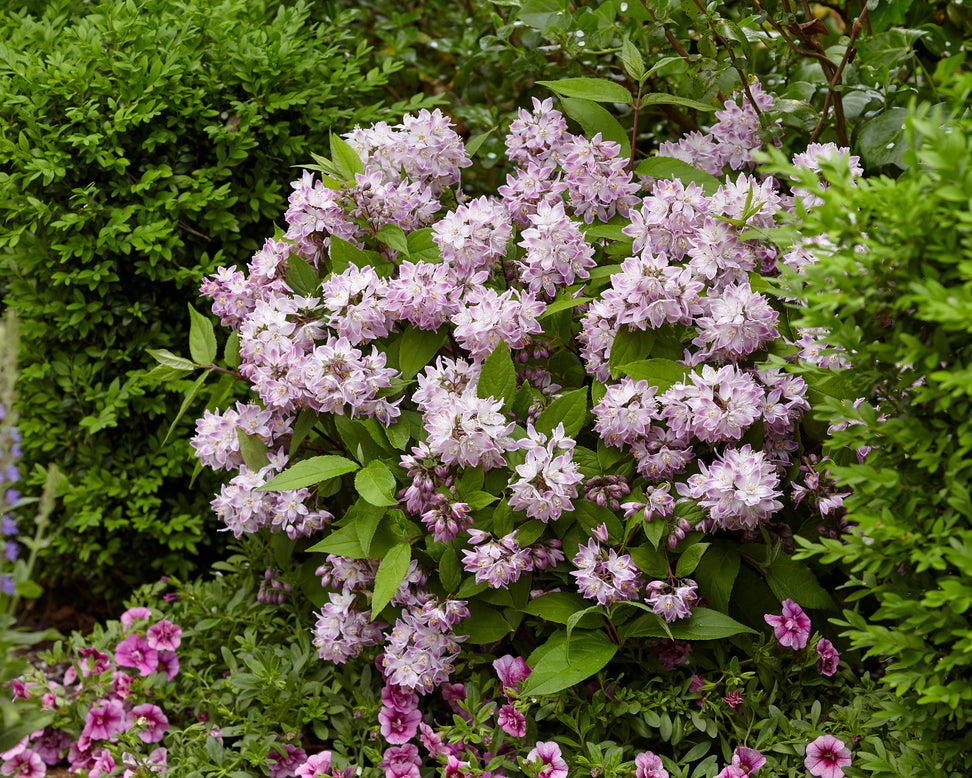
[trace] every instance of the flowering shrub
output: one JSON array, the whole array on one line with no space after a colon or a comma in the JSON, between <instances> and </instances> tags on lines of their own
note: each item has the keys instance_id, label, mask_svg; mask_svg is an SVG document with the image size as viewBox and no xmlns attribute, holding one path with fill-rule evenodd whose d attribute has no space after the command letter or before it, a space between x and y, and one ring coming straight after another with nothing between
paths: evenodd
<instances>
[{"instance_id":1,"label":"flowering shrub","mask_svg":"<svg viewBox=\"0 0 972 778\"><path fill-rule=\"evenodd\" d=\"M806 193L754 173L760 123L773 116L773 100L754 82L727 102L706 136L685 138L632 170L615 143L573 135L551 100L538 101L512 125L506 142L514 167L496 196L466 199L457 186L471 156L438 110L331 138L331 155L294 184L284 230L264 244L246 270L223 268L202 287L229 335L220 369L216 334L206 318L193 313L190 360L156 350L162 364L209 370L231 370L247 381L259 400L205 413L192 442L201 463L232 474L212 506L235 537L269 531L282 558L299 551L293 579L319 606L313 641L320 658L337 663L376 658L385 684L377 724L386 747L372 756L388 776L416 775L423 760L415 740L449 773L468 769L489 773L535 763L538 775L562 774L564 758L621 769L630 738L608 756L591 750L591 711L559 716L556 742L540 737L555 700L599 693L608 707L631 692L636 714L649 699L608 683L649 652L658 678L670 686L679 669L733 667L729 678L685 672L683 689L726 711L780 711L777 681L757 659L772 649L751 637L770 623L778 640L826 685L839 669L837 648L810 625L825 631L834 602L810 568L790 557L794 532L816 536L842 498L816 475L811 451L821 432L804 420L813 396L836 391L825 352L813 332L793 330L773 280L781 268L808 262L805 246L782 251L760 237ZM700 760L712 774L722 754L725 776L756 769L765 755L750 751L744 734L702 719L662 716L648 706L637 730L673 747L662 771ZM758 743L778 761L803 753L812 732L793 728ZM577 79L555 83L558 92L618 102L622 96ZM812 768L840 771L845 754L829 741ZM838 153L836 146L815 144L798 161L809 170ZM476 644L498 657L499 682L483 672ZM433 718L439 696L460 717L442 729ZM508 697L503 706L485 704L491 687ZM656 756L642 756L637 769L653 775ZM800 356L806 360L799 376L782 369ZM767 698L754 684L774 687Z\"/></svg>"}]
</instances>

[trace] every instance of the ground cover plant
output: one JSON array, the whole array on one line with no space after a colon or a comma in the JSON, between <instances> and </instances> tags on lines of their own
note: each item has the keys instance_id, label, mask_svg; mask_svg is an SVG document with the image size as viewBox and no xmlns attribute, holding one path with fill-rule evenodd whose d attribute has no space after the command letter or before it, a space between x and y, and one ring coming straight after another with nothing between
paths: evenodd
<instances>
[{"instance_id":1,"label":"ground cover plant","mask_svg":"<svg viewBox=\"0 0 972 778\"><path fill-rule=\"evenodd\" d=\"M335 135L294 185L281 225L248 262L208 276L191 319L188 357L155 348L156 378L183 381L196 373L181 414L212 384L237 379L238 394L204 411L191 443L201 464L225 474L211 505L239 550L209 583L168 579L140 592L120 621L55 647L50 657L68 670L15 682L15 707L45 707L47 722L0 754L4 773L33 776L64 764L83 774L290 775L475 775L798 776L965 775L962 529L965 501L961 435L937 486L951 511L943 514L914 493L939 468L922 431L962 422L960 379L948 370L962 329L960 260L968 176L949 162L968 152L961 111L969 85L946 86L960 56L915 79L961 109L911 108L905 129L912 151L879 159L841 147L793 132L793 108L740 65L727 64L715 95L657 93L640 46L619 42L625 83L584 78L554 80L500 132L463 141L447 114L429 110ZM682 137L647 144L637 112L652 105L679 105L697 119ZM866 122L903 119L888 92L843 128L866 138ZM903 241L934 223L956 225L919 241ZM843 55L830 50L846 71L856 39L852 30ZM861 179L864 165L896 174L897 178ZM490 156L499 141L506 161L501 178ZM915 670L924 656L938 657L935 673ZM208 304L223 326L218 331L199 306ZM841 93L833 75L823 105ZM907 535L924 530L929 535L917 549Z\"/></svg>"}]
</instances>

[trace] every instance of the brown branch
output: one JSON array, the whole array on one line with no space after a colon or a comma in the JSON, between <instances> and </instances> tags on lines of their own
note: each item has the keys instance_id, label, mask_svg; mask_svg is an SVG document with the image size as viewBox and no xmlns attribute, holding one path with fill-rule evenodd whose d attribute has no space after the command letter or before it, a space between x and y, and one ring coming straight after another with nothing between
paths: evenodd
<instances>
[{"instance_id":1,"label":"brown branch","mask_svg":"<svg viewBox=\"0 0 972 778\"><path fill-rule=\"evenodd\" d=\"M839 83L844 68L854 57L856 53L854 45L863 27L863 23L867 16L867 6L865 2L857 19L853 22L849 41L841 61L830 80L821 117L811 137L810 142L814 142L819 138L824 126L832 96L836 121L835 128L842 145L847 146L848 142L846 131L846 126L841 97L836 87Z\"/></svg>"}]
</instances>

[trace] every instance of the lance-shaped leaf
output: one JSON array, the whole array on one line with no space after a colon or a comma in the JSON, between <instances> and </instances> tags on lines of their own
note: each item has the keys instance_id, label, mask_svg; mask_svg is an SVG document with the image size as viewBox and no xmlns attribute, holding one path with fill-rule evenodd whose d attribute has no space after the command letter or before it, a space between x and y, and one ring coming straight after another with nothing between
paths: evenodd
<instances>
[{"instance_id":1,"label":"lance-shaped leaf","mask_svg":"<svg viewBox=\"0 0 972 778\"><path fill-rule=\"evenodd\" d=\"M246 434L241 429L237 429L237 435L239 443L240 453L247 467L255 472L267 466L268 462L268 448L265 443L257 437Z\"/></svg>"},{"instance_id":2,"label":"lance-shaped leaf","mask_svg":"<svg viewBox=\"0 0 972 778\"><path fill-rule=\"evenodd\" d=\"M355 475L355 487L359 494L369 503L376 506L390 506L398 503L395 496L396 484L394 476L388 466L379 460L373 460Z\"/></svg>"},{"instance_id":3,"label":"lance-shaped leaf","mask_svg":"<svg viewBox=\"0 0 972 778\"><path fill-rule=\"evenodd\" d=\"M563 79L556 81L538 81L537 83L550 89L561 97L576 98L598 102L629 104L632 102L632 96L628 89L612 81L596 78L581 77Z\"/></svg>"},{"instance_id":4,"label":"lance-shaped leaf","mask_svg":"<svg viewBox=\"0 0 972 778\"><path fill-rule=\"evenodd\" d=\"M146 352L162 365L175 370L181 370L192 371L198 367L193 361L176 355L169 351L164 349L148 349Z\"/></svg>"},{"instance_id":5,"label":"lance-shaped leaf","mask_svg":"<svg viewBox=\"0 0 972 778\"><path fill-rule=\"evenodd\" d=\"M548 434L556 428L559 423L563 423L565 434L569 437L575 437L583 426L585 416L587 412L587 387L568 392L554 399L538 418L535 427L537 431Z\"/></svg>"},{"instance_id":6,"label":"lance-shaped leaf","mask_svg":"<svg viewBox=\"0 0 972 778\"><path fill-rule=\"evenodd\" d=\"M376 618L397 592L408 571L411 559L411 546L407 543L399 543L388 550L380 563L376 575L372 603L372 619Z\"/></svg>"},{"instance_id":7,"label":"lance-shaped leaf","mask_svg":"<svg viewBox=\"0 0 972 778\"><path fill-rule=\"evenodd\" d=\"M491 397L502 400L506 409L511 407L516 391L516 371L506 343L501 340L487 359L483 363L477 388L477 397L482 398Z\"/></svg>"},{"instance_id":8,"label":"lance-shaped leaf","mask_svg":"<svg viewBox=\"0 0 972 778\"><path fill-rule=\"evenodd\" d=\"M599 631L577 631L570 637L569 662L568 657L567 637L565 632L558 633L531 655L532 673L525 683L521 693L525 696L555 694L584 680L601 670L614 656L618 648L606 635ZM534 655L539 655L539 660L533 661Z\"/></svg>"},{"instance_id":9,"label":"lance-shaped leaf","mask_svg":"<svg viewBox=\"0 0 972 778\"><path fill-rule=\"evenodd\" d=\"M277 475L256 491L283 491L297 489L314 485L322 481L357 470L359 466L354 462L338 455L324 455L300 461Z\"/></svg>"},{"instance_id":10,"label":"lance-shaped leaf","mask_svg":"<svg viewBox=\"0 0 972 778\"><path fill-rule=\"evenodd\" d=\"M217 355L217 344L213 325L210 319L196 311L193 306L188 304L191 322L189 339L190 343L190 352L193 360L200 365L210 365L214 363Z\"/></svg>"}]
</instances>

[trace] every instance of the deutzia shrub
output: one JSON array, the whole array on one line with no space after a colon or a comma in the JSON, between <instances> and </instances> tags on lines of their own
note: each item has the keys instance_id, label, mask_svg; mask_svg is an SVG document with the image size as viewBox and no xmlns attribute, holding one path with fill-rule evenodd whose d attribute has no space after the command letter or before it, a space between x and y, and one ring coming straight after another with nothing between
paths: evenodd
<instances>
[{"instance_id":1,"label":"deutzia shrub","mask_svg":"<svg viewBox=\"0 0 972 778\"><path fill-rule=\"evenodd\" d=\"M787 599L809 610L823 630L835 605L810 568L789 556L794 533L816 533L820 503L791 498L791 481L822 432L805 419L815 393L835 391L825 366L792 376L779 367L797 360L807 334L792 328L774 279L792 257L761 237L795 202L787 186L757 173L751 156L762 144L754 108L737 93L706 134L713 150L698 158L698 142L679 144L633 168L616 143L573 135L550 99L521 111L507 138L511 168L498 193L470 199L461 190L461 172L473 161L448 119L438 110L332 137L331 152L295 183L284 225L246 268L223 269L206 280L202 291L229 332L224 367L216 367L217 339L209 320L195 314L190 338L195 366L234 372L252 388L253 401L202 417L193 444L202 463L231 471L213 506L229 532L274 534L277 558L293 558L293 580L319 607L313 642L325 662L376 661L391 702L380 719L385 751L376 753L387 776L416 775L425 757L454 774L464 762L487 774L506 759L494 745L427 723L444 702L475 728L490 714L464 686L486 646L528 667L502 711L501 736L535 742L520 755L560 772L561 747L537 741L537 699L577 689L597 673L615 675L636 658L658 674L690 662L689 648L750 656L754 637ZM654 715L642 720L673 745L685 735ZM772 112L772 100L753 85L761 111ZM690 762L716 743L701 735ZM725 689L730 709L743 703L738 690ZM154 352L166 364L182 358Z\"/></svg>"}]
</instances>

